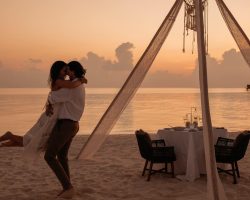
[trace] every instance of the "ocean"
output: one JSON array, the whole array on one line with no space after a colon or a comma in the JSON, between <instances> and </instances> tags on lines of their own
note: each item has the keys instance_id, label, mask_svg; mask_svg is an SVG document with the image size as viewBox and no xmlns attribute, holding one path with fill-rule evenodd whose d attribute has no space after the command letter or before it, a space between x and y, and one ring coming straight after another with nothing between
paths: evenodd
<instances>
[{"instance_id":1,"label":"ocean","mask_svg":"<svg viewBox=\"0 0 250 200\"><path fill-rule=\"evenodd\" d=\"M158 129L174 126L184 126L185 122L184 117L196 107L197 113L201 118L200 94L198 88L140 88L135 96L125 110L112 130L111 134L133 134L138 129L143 129L151 133L156 133ZM36 122L43 111L49 88L0 88L0 134L9 130L16 134L21 135L25 134ZM250 129L250 93L243 88L218 88L209 90L211 115L213 127L224 127L232 132ZM78 134L90 134L117 93L119 89L111 88L86 88L86 101L85 110L80 122L80 130ZM202 120L200 120L198 125L202 126Z\"/></svg>"}]
</instances>

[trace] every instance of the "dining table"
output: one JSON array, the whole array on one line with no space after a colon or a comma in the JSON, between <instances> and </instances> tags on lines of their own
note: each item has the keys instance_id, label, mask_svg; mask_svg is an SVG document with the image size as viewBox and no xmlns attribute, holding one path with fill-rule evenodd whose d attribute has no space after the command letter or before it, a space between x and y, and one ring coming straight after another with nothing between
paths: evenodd
<instances>
[{"instance_id":1,"label":"dining table","mask_svg":"<svg viewBox=\"0 0 250 200\"><path fill-rule=\"evenodd\" d=\"M183 127L176 127L170 128L159 129L157 132L157 139L164 139L166 146L174 146L176 156L176 160L174 164L176 178L183 180L189 181L193 181L198 178L199 178L201 174L206 174L206 168L205 155L203 139L203 133L202 128L192 129L187 128ZM215 127L212 129L213 137L213 143L216 144L218 137L228 137L228 133L226 129L222 127Z\"/></svg>"}]
</instances>

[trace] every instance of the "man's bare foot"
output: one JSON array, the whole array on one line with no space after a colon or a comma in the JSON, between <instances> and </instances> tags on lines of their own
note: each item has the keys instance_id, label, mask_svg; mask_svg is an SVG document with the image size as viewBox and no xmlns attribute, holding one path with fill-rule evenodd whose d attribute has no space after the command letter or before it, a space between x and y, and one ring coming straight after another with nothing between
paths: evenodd
<instances>
[{"instance_id":1,"label":"man's bare foot","mask_svg":"<svg viewBox=\"0 0 250 200\"><path fill-rule=\"evenodd\" d=\"M58 194L57 197L58 198L70 199L73 198L73 197L75 193L75 191L73 187L72 186L68 189L65 189Z\"/></svg>"},{"instance_id":2,"label":"man's bare foot","mask_svg":"<svg viewBox=\"0 0 250 200\"><path fill-rule=\"evenodd\" d=\"M9 131L8 130L5 134L0 137L0 142L7 140L9 140L11 138L13 134Z\"/></svg>"}]
</instances>

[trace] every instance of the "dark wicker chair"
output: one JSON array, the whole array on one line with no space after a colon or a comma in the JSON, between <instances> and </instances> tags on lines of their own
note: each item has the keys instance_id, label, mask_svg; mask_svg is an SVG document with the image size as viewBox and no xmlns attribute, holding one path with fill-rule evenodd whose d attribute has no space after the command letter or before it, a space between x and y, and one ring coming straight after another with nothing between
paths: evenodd
<instances>
[{"instance_id":1,"label":"dark wicker chair","mask_svg":"<svg viewBox=\"0 0 250 200\"><path fill-rule=\"evenodd\" d=\"M148 133L147 133L142 130L138 130L135 132L141 156L146 160L142 174L143 177L147 169L149 171L147 181L149 181L152 174L159 172L170 174L172 174L172 177L174 177L174 161L176 160L176 156L174 152L174 147L172 146L166 147L165 144L164 140L151 140L151 139ZM165 163L165 167L161 169L157 170L153 170L153 164L156 163ZM168 172L168 163L172 164L171 165L171 172ZM150 162L150 164L149 168L147 168L148 162Z\"/></svg>"},{"instance_id":2,"label":"dark wicker chair","mask_svg":"<svg viewBox=\"0 0 250 200\"><path fill-rule=\"evenodd\" d=\"M239 178L240 176L239 170L237 162L238 161L243 158L247 149L249 141L250 135L250 131L244 131L237 136L235 140L226 138L219 137L215 146L215 150L216 160L217 163L226 163L231 164L232 169L226 170L219 168L217 168L219 173L224 172L228 174L233 176L233 183L236 184L237 180L236 173Z\"/></svg>"}]
</instances>

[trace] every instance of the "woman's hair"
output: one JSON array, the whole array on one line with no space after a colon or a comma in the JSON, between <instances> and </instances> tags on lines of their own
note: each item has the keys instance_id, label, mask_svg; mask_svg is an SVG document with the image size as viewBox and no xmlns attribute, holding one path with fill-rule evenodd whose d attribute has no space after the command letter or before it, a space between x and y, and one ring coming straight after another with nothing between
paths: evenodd
<instances>
[{"instance_id":1,"label":"woman's hair","mask_svg":"<svg viewBox=\"0 0 250 200\"><path fill-rule=\"evenodd\" d=\"M85 75L86 71L86 69L84 69L82 65L77 61L72 61L68 63L68 66L71 71L74 71L75 75L77 78L81 78Z\"/></svg>"},{"instance_id":2,"label":"woman's hair","mask_svg":"<svg viewBox=\"0 0 250 200\"><path fill-rule=\"evenodd\" d=\"M52 87L57 79L58 79L60 72L63 68L64 67L67 65L64 61L57 61L53 63L51 68L50 70L50 74L48 79L48 83L50 87L51 89Z\"/></svg>"}]
</instances>

